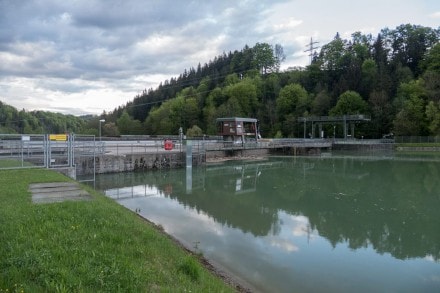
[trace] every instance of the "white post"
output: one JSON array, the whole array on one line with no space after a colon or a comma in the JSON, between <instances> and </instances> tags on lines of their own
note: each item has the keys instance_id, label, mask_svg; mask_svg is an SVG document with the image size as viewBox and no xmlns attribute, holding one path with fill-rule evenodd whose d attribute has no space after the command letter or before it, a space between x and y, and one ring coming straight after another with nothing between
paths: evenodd
<instances>
[{"instance_id":1,"label":"white post","mask_svg":"<svg viewBox=\"0 0 440 293\"><path fill-rule=\"evenodd\" d=\"M105 120L104 119L100 119L99 122L99 136L101 142L101 123L105 122Z\"/></svg>"}]
</instances>

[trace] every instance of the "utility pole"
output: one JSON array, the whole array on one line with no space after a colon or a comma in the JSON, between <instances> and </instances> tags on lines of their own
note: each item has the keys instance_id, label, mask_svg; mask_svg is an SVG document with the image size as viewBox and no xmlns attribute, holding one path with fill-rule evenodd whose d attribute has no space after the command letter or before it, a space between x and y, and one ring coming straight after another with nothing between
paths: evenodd
<instances>
[{"instance_id":1,"label":"utility pole","mask_svg":"<svg viewBox=\"0 0 440 293\"><path fill-rule=\"evenodd\" d=\"M319 48L319 46L314 47L316 46L313 45L320 43L316 41L313 41L312 36L310 39L310 43L305 46L308 48L308 49L303 52L310 52L308 56L310 56L310 64L312 63L313 57L313 52L314 50Z\"/></svg>"}]
</instances>

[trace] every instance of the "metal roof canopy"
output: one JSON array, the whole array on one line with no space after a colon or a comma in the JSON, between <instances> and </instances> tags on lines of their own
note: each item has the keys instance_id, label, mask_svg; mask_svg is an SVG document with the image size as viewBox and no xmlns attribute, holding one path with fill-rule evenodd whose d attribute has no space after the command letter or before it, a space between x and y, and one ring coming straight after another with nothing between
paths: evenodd
<instances>
[{"instance_id":1,"label":"metal roof canopy","mask_svg":"<svg viewBox=\"0 0 440 293\"><path fill-rule=\"evenodd\" d=\"M358 114L360 115L354 115L332 116L317 116L303 117L299 117L297 121L300 122L319 122L323 123L344 122L344 121L351 122L361 122L370 121L371 117L368 115Z\"/></svg>"},{"instance_id":2,"label":"metal roof canopy","mask_svg":"<svg viewBox=\"0 0 440 293\"><path fill-rule=\"evenodd\" d=\"M371 119L370 115L358 114L356 115L330 116L321 116L299 117L296 121L304 123L304 138L306 138L306 123L311 121L312 127L311 138L315 137L314 136L315 128L314 126L316 122L320 128L319 130L320 136L322 132L322 124L329 124L342 123L343 125L344 139L347 139L348 134L347 128L347 124L350 123L351 125L351 137L355 138L354 137L354 123L365 122L372 120ZM333 136L335 139L335 128L334 130Z\"/></svg>"},{"instance_id":3,"label":"metal roof canopy","mask_svg":"<svg viewBox=\"0 0 440 293\"><path fill-rule=\"evenodd\" d=\"M254 118L250 118L232 117L228 117L226 118L217 118L216 121L219 122L232 122L230 121L237 122L249 122L256 123L258 120Z\"/></svg>"}]
</instances>

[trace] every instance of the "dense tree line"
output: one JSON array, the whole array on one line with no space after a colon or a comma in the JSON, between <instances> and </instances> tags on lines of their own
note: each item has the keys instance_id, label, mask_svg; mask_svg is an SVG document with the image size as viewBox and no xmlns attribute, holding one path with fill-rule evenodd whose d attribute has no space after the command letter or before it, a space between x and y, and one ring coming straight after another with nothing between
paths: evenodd
<instances>
[{"instance_id":1,"label":"dense tree line","mask_svg":"<svg viewBox=\"0 0 440 293\"><path fill-rule=\"evenodd\" d=\"M207 64L186 71L177 78L166 81L156 89L146 90L125 106L103 115L107 121L114 121L120 133L143 134L177 134L179 127L183 127L185 132L195 126L206 134L216 134L215 119L219 117L234 116L255 117L259 119L262 135L268 137L278 136L287 137L303 136L302 127L297 118L304 116L331 116L349 114L365 114L371 116L371 122L360 126L358 136L375 138L391 132L397 135L440 135L440 29L407 24L391 29L385 28L375 37L357 32L352 34L351 39L342 39L338 33L331 42L322 46L320 51L313 54L311 64L304 68L292 68L280 73L279 68L284 56L281 46L258 43L253 47L246 46L240 51L225 53ZM117 122L124 117L123 127Z\"/></svg>"},{"instance_id":2,"label":"dense tree line","mask_svg":"<svg viewBox=\"0 0 440 293\"><path fill-rule=\"evenodd\" d=\"M257 43L253 47L245 46L242 50L222 54L206 64L185 70L179 77L166 80L155 89L146 89L130 102L112 111L90 119L84 124L69 124L72 118L62 122L62 118L54 116L55 123L49 124L50 114L18 112L11 117L0 114L0 127L9 131L26 132L24 128L38 132L52 130L73 130L93 134L97 131L99 119L105 119L102 129L104 135L112 136L122 134L178 134L179 128L192 134L202 133L211 135L216 133L215 118L231 116L254 117L259 119L261 134L265 137L303 137L303 127L298 121L298 117L355 114L371 115L371 122L358 126L356 137L376 138L392 132L396 135L440 135L440 28L430 28L417 25L405 24L392 29L385 28L375 37L357 32L353 33L350 39L344 39L337 33L331 42L322 46L319 52L314 52L310 66L293 68L280 72L280 65L285 59L282 46ZM32 114L30 118L21 119L18 115ZM0 111L11 112L0 104ZM333 125L323 130L328 134ZM22 121L13 125L6 121Z\"/></svg>"},{"instance_id":3,"label":"dense tree line","mask_svg":"<svg viewBox=\"0 0 440 293\"><path fill-rule=\"evenodd\" d=\"M45 111L34 111L28 112L24 110L19 111L10 105L5 104L0 101L0 134L15 134L19 133L30 134L60 133L85 132L87 128L87 122L85 117L80 118L72 115L66 115Z\"/></svg>"}]
</instances>

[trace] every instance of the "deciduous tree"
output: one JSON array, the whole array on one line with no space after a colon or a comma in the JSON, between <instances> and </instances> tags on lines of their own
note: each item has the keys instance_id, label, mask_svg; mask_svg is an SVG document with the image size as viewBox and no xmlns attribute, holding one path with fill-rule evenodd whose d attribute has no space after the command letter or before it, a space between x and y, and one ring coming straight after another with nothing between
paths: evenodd
<instances>
[{"instance_id":1,"label":"deciduous tree","mask_svg":"<svg viewBox=\"0 0 440 293\"><path fill-rule=\"evenodd\" d=\"M330 115L336 116L341 115L364 114L368 114L368 105L357 92L351 91L347 91L340 95L337 102L336 106L330 110Z\"/></svg>"},{"instance_id":2,"label":"deciduous tree","mask_svg":"<svg viewBox=\"0 0 440 293\"><path fill-rule=\"evenodd\" d=\"M430 101L426 107L426 110L425 110L428 123L428 127L432 135L440 135L440 105L438 102Z\"/></svg>"},{"instance_id":3,"label":"deciduous tree","mask_svg":"<svg viewBox=\"0 0 440 293\"><path fill-rule=\"evenodd\" d=\"M257 43L253 48L253 63L255 68L260 70L261 74L266 74L269 72L276 71L277 61L272 48L268 43Z\"/></svg>"}]
</instances>

